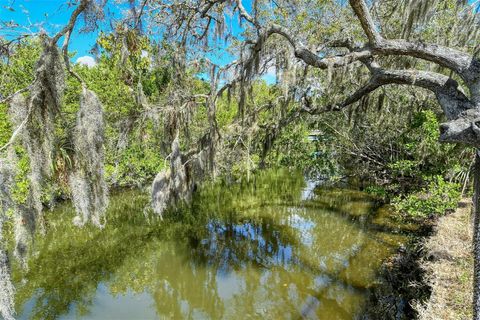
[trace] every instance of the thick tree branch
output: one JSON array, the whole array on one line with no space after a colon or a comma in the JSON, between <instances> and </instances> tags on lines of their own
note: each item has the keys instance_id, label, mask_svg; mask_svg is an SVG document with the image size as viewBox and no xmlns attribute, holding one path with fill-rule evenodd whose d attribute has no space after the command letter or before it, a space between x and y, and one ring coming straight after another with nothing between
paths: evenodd
<instances>
[{"instance_id":1,"label":"thick tree branch","mask_svg":"<svg viewBox=\"0 0 480 320\"><path fill-rule=\"evenodd\" d=\"M450 48L437 45L421 43L422 42L410 42L402 39L392 40L383 39L376 29L366 4L364 0L349 0L350 4L361 24L363 29L369 39L371 54L380 55L405 55L430 61L454 71L459 74L464 81L471 87L474 82L478 82L480 75L480 62L472 56L466 53Z\"/></svg>"},{"instance_id":2,"label":"thick tree branch","mask_svg":"<svg viewBox=\"0 0 480 320\"><path fill-rule=\"evenodd\" d=\"M345 66L354 62L371 57L372 55L371 51L369 50L360 49L343 55L327 57L321 57L308 49L290 34L288 30L282 26L274 24L261 35L262 41L256 42L262 44L270 35L277 34L283 36L291 45L294 48L295 56L303 61L308 65L322 69ZM344 41L335 42L336 47L340 47L342 44L348 47L351 45L350 42Z\"/></svg>"},{"instance_id":3,"label":"thick tree branch","mask_svg":"<svg viewBox=\"0 0 480 320\"><path fill-rule=\"evenodd\" d=\"M423 71L411 70L391 70L375 69L370 79L366 84L351 95L343 102L327 109L330 110L340 110L358 101L365 96L382 86L391 84L412 85L432 91L436 96L445 114L448 119L456 119L460 114L468 109L475 107L469 100L458 88L458 83L449 77L436 73ZM319 110L311 110L308 112L315 113L322 112Z\"/></svg>"},{"instance_id":4,"label":"thick tree branch","mask_svg":"<svg viewBox=\"0 0 480 320\"><path fill-rule=\"evenodd\" d=\"M344 47L348 48L352 51L344 55L328 57L321 57L311 51L302 45L295 37L290 34L289 30L279 25L274 24L270 27L261 35L262 40L256 43L263 42L274 33L282 36L291 44L295 51L295 56L303 61L307 64L322 69L345 66L354 62L372 57L378 55L404 55L418 58L433 62L450 69L459 74L467 83L470 87L480 79L480 62L474 59L468 54L454 49L432 44L418 43L414 43L403 40L387 40L380 37L374 43L369 46L355 49L351 47L351 43L347 41L338 41L334 42L334 47Z\"/></svg>"},{"instance_id":5,"label":"thick tree branch","mask_svg":"<svg viewBox=\"0 0 480 320\"><path fill-rule=\"evenodd\" d=\"M70 17L68 24L52 38L52 43L57 43L59 39L70 31L73 30L75 24L78 17L86 8L88 4L91 0L81 0L79 6L75 9Z\"/></svg>"},{"instance_id":6,"label":"thick tree branch","mask_svg":"<svg viewBox=\"0 0 480 320\"><path fill-rule=\"evenodd\" d=\"M321 57L305 47L284 27L276 24L274 24L265 30L253 47L259 50L267 38L274 34L282 35L291 45L294 48L296 57L302 60L307 64L318 68L325 69L329 67L341 67L363 59L367 59L376 55L406 55L434 62L455 71L466 81L472 81L479 77L480 67L480 63L472 58L470 55L457 50L441 46L421 43L413 43L403 40L387 40L379 38L378 42L374 45L356 49L351 47L351 43L347 41L335 41L333 46L350 48L351 52L343 55L328 57Z\"/></svg>"},{"instance_id":7,"label":"thick tree branch","mask_svg":"<svg viewBox=\"0 0 480 320\"><path fill-rule=\"evenodd\" d=\"M366 4L363 0L349 0L350 5L359 19L362 27L369 41L373 45L378 43L383 39L380 35L376 30L373 20L370 14Z\"/></svg>"},{"instance_id":8,"label":"thick tree branch","mask_svg":"<svg viewBox=\"0 0 480 320\"><path fill-rule=\"evenodd\" d=\"M454 49L433 44L417 43L407 41L405 40L400 39L396 40L383 40L375 46L371 48L373 54L378 55L405 55L433 62L437 64L450 69L459 74L461 78L467 82L475 81L479 77L480 65L479 61L475 60L471 55Z\"/></svg>"},{"instance_id":9,"label":"thick tree branch","mask_svg":"<svg viewBox=\"0 0 480 320\"><path fill-rule=\"evenodd\" d=\"M238 10L239 10L240 17L244 19L250 23L257 28L257 32L258 31L262 28L261 27L258 23L247 11L243 5L241 0L236 0Z\"/></svg>"},{"instance_id":10,"label":"thick tree branch","mask_svg":"<svg viewBox=\"0 0 480 320\"><path fill-rule=\"evenodd\" d=\"M62 48L63 56L66 68L68 72L82 84L82 87L86 87L84 80L74 71L71 69L69 56L68 55L68 46L71 34L73 30L74 29L69 29L65 35L64 42Z\"/></svg>"}]
</instances>

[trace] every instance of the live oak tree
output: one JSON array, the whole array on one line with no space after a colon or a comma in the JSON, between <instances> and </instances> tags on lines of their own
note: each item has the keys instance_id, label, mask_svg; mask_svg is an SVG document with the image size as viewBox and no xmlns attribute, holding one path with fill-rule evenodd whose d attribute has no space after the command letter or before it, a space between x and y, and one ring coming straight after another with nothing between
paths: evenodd
<instances>
[{"instance_id":1,"label":"live oak tree","mask_svg":"<svg viewBox=\"0 0 480 320\"><path fill-rule=\"evenodd\" d=\"M235 134L251 134L256 129L255 115L266 106L251 107L252 84L258 75L274 69L283 92L277 103L280 109L281 120L265 129L263 145L266 154L282 128L300 117L342 110L387 85L410 85L431 91L441 107L447 121L440 126L440 141L465 144L480 149L480 62L477 58L478 46L471 54L449 46L410 40L413 28L428 18L430 12L438 3L432 0L404 1L406 10L402 39L390 39L385 36L386 26L372 16L371 11L381 10L376 2L370 9L364 0L349 0L349 7L330 1L311 2L307 1L253 1L249 10L238 0L204 0L180 1L144 0L137 4L131 0L131 13L123 22L125 27L141 32L143 23L148 23L148 33L153 37L157 32L174 44L173 66L175 79L168 100L169 107L161 114L165 119L165 144L171 149L169 170L159 173L152 186L152 204L154 211L161 215L168 206L190 200L196 184L207 176L216 174L216 164L223 155L218 151L229 147L230 135L222 136L218 129L216 107L219 97L234 95L238 103L238 115L232 126L237 129ZM11 104L16 128L8 144L1 148L2 152L10 148L17 139L21 140L31 159L31 188L29 206L36 211L36 218L41 221L42 204L40 198L43 180L50 176L48 165L51 161L53 122L61 113L62 96L65 84L65 70L82 84L81 106L76 123L75 167L70 182L78 215L75 221L80 226L90 220L100 227L107 203L107 193L103 170L103 156L102 108L94 93L88 89L81 77L69 67L68 45L78 17L83 15L87 26L94 28L103 11L93 0L80 0L67 25L51 38L42 33L43 52L36 69L35 79L31 85L2 100ZM480 319L480 154L477 150L475 166L474 225L474 319ZM317 90L319 80L317 70L325 70L327 84L341 71L350 83L369 74L366 81L343 99L329 99L328 103L319 103L319 96L328 92ZM180 150L182 136L187 136L192 111L198 103L206 104L209 128L189 151ZM196 62L202 71L209 74L210 86L207 94L195 94L181 82L189 68ZM217 66L205 58L220 45L218 39L232 39L230 49L237 59L225 66ZM476 20L472 18L464 43L479 41L475 26ZM11 181L11 166L0 160L0 179ZM233 16L238 17L243 33L236 37L231 26ZM12 204L8 190L2 190L0 204L5 207ZM414 68L404 68L406 58L427 61L429 65L413 63ZM135 84L139 104L147 106L142 87ZM12 306L3 306L4 317L8 318ZM356 18L355 24L348 21L350 9ZM327 30L333 25L342 29L334 33ZM62 55L57 44L63 36ZM293 102L299 107L287 108ZM464 3L467 10L474 10ZM128 47L123 52L128 56Z\"/></svg>"},{"instance_id":2,"label":"live oak tree","mask_svg":"<svg viewBox=\"0 0 480 320\"><path fill-rule=\"evenodd\" d=\"M440 124L440 142L467 144L476 148L480 148L480 62L475 53L471 54L446 46L402 39L388 39L384 37L374 21L364 0L350 0L349 3L366 37L366 41L361 43L354 42L349 34L342 38L330 40L320 44L304 44L305 38L277 21L289 23L289 14L277 16L260 15L261 7L260 2L253 2L253 14L249 13L240 1L197 1L193 3L157 4L170 14L177 29L172 28L185 42L188 33L196 42L203 37L214 21L217 29L221 29L224 10L237 11L241 20L248 24L251 31L241 42L239 59L235 62L236 77L226 86L239 85L239 111L243 113L243 106L249 81L261 70L261 63L267 61L266 57L274 57L280 53L268 43L269 38L282 39L291 48L291 55L283 55L293 64L295 59L302 61L304 65L312 68L325 69L330 74L333 68L343 67L360 62L367 68L370 74L368 81L343 101L338 101L328 106L312 106L309 102L309 96L305 93L301 110L311 114L329 111L338 111L358 101L379 88L390 84L415 86L429 90L434 94L448 122ZM474 256L475 260L474 275L474 319L480 319L480 154L477 150L474 173ZM451 71L450 75L419 69L390 69L381 66L383 57L409 57L430 62ZM288 71L288 63L281 64L277 63L276 67ZM320 55L311 47L315 45L321 45ZM413 13L407 22L410 28L415 17ZM292 16L300 9L292 5ZM346 52L338 54L337 48L344 48ZM334 49L335 55L328 55L328 49ZM426 9L430 5L424 0L423 5ZM417 13L417 19L425 14ZM288 13L288 2L285 7ZM462 87L455 78L461 81Z\"/></svg>"}]
</instances>

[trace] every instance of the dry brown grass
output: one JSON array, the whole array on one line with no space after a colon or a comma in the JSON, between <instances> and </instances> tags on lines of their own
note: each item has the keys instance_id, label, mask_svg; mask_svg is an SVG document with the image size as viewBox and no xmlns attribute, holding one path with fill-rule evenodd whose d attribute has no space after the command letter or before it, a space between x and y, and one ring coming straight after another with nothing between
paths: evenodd
<instances>
[{"instance_id":1,"label":"dry brown grass","mask_svg":"<svg viewBox=\"0 0 480 320\"><path fill-rule=\"evenodd\" d=\"M428 275L432 290L431 298L425 304L415 306L419 313L419 319L425 320L472 319L471 309L473 268L471 211L471 203L470 199L463 199L454 213L440 218L436 227L434 235L426 241L425 246L427 253L427 259L423 263Z\"/></svg>"}]
</instances>

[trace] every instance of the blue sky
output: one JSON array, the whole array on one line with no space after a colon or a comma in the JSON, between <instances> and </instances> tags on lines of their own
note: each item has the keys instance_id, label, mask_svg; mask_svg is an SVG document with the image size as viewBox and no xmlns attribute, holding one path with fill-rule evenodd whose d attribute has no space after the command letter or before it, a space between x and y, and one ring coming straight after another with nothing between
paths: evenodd
<instances>
[{"instance_id":1,"label":"blue sky","mask_svg":"<svg viewBox=\"0 0 480 320\"><path fill-rule=\"evenodd\" d=\"M61 29L68 21L71 13L75 7L73 6L69 8L64 0L0 0L0 16L2 21L12 21L22 26L27 26L32 30L20 29L19 32L24 33L35 32L43 28L50 34ZM69 49L77 53L75 58L86 55L95 44L98 33L98 31L87 33L79 33L81 23L75 30L70 43ZM107 8L109 18L120 18L122 9L112 5ZM8 32L7 37L15 36L16 33ZM0 30L0 35L5 35L6 31ZM107 25L102 27L109 27Z\"/></svg>"},{"instance_id":2,"label":"blue sky","mask_svg":"<svg viewBox=\"0 0 480 320\"><path fill-rule=\"evenodd\" d=\"M66 4L67 0L0 0L0 21L12 21L23 26L30 26L33 32L37 31L43 27L47 32L52 33L58 30L66 24L74 7L69 8ZM99 31L87 33L79 33L78 25L73 35L69 50L77 52L75 58L89 54L90 50L94 45ZM108 4L106 8L107 14L107 18L104 24L101 28L103 30L108 29L108 23L110 19L117 19L122 17L122 11L128 9L127 5L120 6L114 3L114 0L109 0ZM239 34L241 29L237 21L237 17L233 17L230 23L234 33ZM5 34L5 31L0 29L0 36L5 36L9 37L15 35L11 32ZM251 0L245 0L244 5L248 11L251 7ZM224 63L228 63L232 58L226 56L218 59L226 61L218 61ZM21 30L21 32L28 32L28 30ZM469 0L471 4L475 0Z\"/></svg>"},{"instance_id":3,"label":"blue sky","mask_svg":"<svg viewBox=\"0 0 480 320\"><path fill-rule=\"evenodd\" d=\"M68 7L65 0L0 0L0 21L11 21L19 25L29 27L30 31L26 29L18 30L23 33L36 32L42 28L51 34L61 29L67 22L74 7ZM82 26L81 20L75 29L70 42L69 50L76 53L72 60L75 62L80 57L83 61L87 56L93 62L92 56L89 52L95 44L99 31L84 33L79 32ZM109 0L106 9L107 16L100 30L109 31L109 22L113 19L120 19L123 15L123 11L128 9L128 5L117 5L114 0ZM219 65L223 65L231 62L234 58L225 51L221 46L215 55L209 55L209 58ZM227 21L231 28L236 37L242 30L238 23L238 17L234 16L231 21ZM13 37L18 34L0 29L0 35L8 38ZM275 82L275 75L271 72L263 77L267 82L271 83ZM247 10L251 10L251 0L244 0L243 3ZM469 0L472 4L475 0Z\"/></svg>"},{"instance_id":4,"label":"blue sky","mask_svg":"<svg viewBox=\"0 0 480 320\"><path fill-rule=\"evenodd\" d=\"M50 35L61 29L67 23L71 13L76 6L69 7L65 4L66 0L0 0L0 21L11 21L22 26L29 26L32 32L38 31L43 27ZM98 31L86 33L80 33L79 30L82 26L82 21L77 25L71 39L69 49L76 52L75 59L81 56L88 55L90 50L95 44L98 35ZM107 17L100 29L105 31L109 29L109 23L111 19L118 19L122 17L124 10L128 10L128 5L124 5L120 6L114 3L114 0L109 0L106 9ZM235 16L230 23L234 33L238 34L241 31ZM5 31L0 29L0 36L12 37L19 33ZM233 58L225 55L222 59L224 64L228 62ZM30 30L20 29L19 32L28 34ZM250 4L250 1L244 1L247 8Z\"/></svg>"},{"instance_id":5,"label":"blue sky","mask_svg":"<svg viewBox=\"0 0 480 320\"><path fill-rule=\"evenodd\" d=\"M35 33L42 29L47 31L51 35L62 28L68 21L75 6L70 7L66 4L67 0L0 0L0 21L4 22L7 21L26 27L13 31L7 31L4 29L0 29L0 35L9 38L17 36L21 33ZM69 50L76 53L72 59L73 63L78 59L95 63L89 52L95 45L99 30L93 32L79 32L84 24L80 19L72 35L69 46ZM127 4L118 5L114 0L109 0L105 9L106 19L100 27L101 30L109 32L111 20L120 19L124 13L129 8ZM230 62L235 58L227 53L224 46L219 48L220 49L207 56L218 65L224 65ZM238 17L234 16L228 23L235 37L243 31L238 22ZM272 83L276 80L274 74L268 74L263 77L267 82ZM244 0L244 5L248 11L251 9L251 0Z\"/></svg>"}]
</instances>

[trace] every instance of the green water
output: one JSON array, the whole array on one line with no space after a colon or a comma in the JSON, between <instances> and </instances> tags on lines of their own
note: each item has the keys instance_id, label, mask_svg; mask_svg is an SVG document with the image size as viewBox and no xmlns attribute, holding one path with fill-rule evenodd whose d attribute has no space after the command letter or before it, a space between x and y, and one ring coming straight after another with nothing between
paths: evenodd
<instances>
[{"instance_id":1,"label":"green water","mask_svg":"<svg viewBox=\"0 0 480 320\"><path fill-rule=\"evenodd\" d=\"M125 191L112 195L106 228L102 231L88 226L80 230L69 223L74 215L71 206L66 204L47 214L48 224L47 235L36 237L27 272L14 264L13 275L16 288L17 316L21 319L299 319L354 319L362 314L369 295L378 283L378 270L382 262L394 253L405 238L409 226L400 227L391 220L388 208L382 207L366 194L354 190L320 187L313 190L314 183L305 181L301 174L279 172L261 174L254 182L231 186L225 184L206 188L195 199L191 209L172 214L163 221L145 217L144 212L149 198L137 192Z\"/></svg>"}]
</instances>

